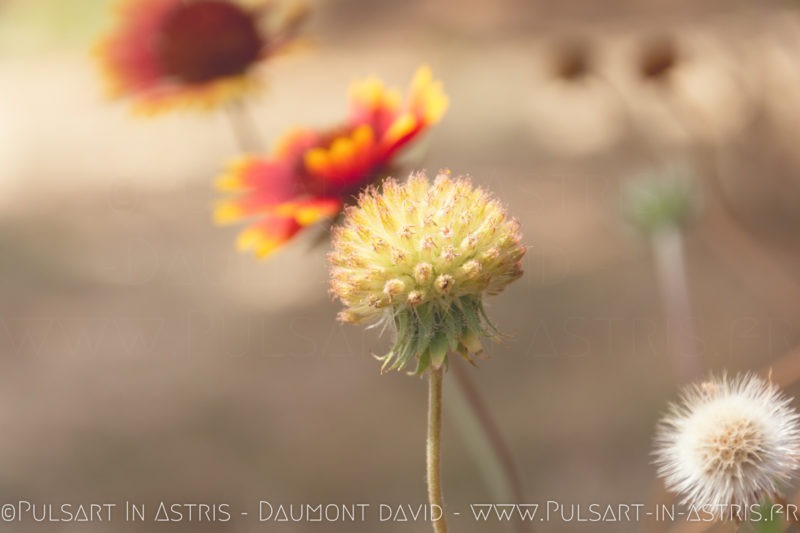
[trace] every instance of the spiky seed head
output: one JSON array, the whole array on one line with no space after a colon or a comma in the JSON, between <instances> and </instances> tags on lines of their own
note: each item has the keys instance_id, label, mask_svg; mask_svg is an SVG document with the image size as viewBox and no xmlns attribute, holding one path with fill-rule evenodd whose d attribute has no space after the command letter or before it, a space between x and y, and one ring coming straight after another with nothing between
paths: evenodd
<instances>
[{"instance_id":1,"label":"spiky seed head","mask_svg":"<svg viewBox=\"0 0 800 533\"><path fill-rule=\"evenodd\" d=\"M467 178L452 178L448 172L442 172L431 182L424 173L413 174L404 185L390 179L384 182L382 189L371 187L360 195L357 206L347 210L342 224L334 230L332 251L329 256L331 268L331 291L347 308L338 316L343 322L356 323L389 320L397 329L397 338L391 352L382 358L385 369L402 369L413 360L417 361L416 374L447 364L447 352L458 352L469 360L483 351L479 339L496 333L483 311L483 294L496 294L522 275L521 261L525 252L517 222L509 217L501 203L484 190L473 186Z\"/></svg>"},{"instance_id":2,"label":"spiky seed head","mask_svg":"<svg viewBox=\"0 0 800 533\"><path fill-rule=\"evenodd\" d=\"M433 266L429 263L423 262L417 264L414 268L414 278L417 283L421 285L426 285L431 278L433 273Z\"/></svg>"},{"instance_id":3,"label":"spiky seed head","mask_svg":"<svg viewBox=\"0 0 800 533\"><path fill-rule=\"evenodd\" d=\"M466 276L472 278L476 276L480 273L482 269L482 264L478 261L474 259L467 261L463 264L462 269Z\"/></svg>"},{"instance_id":4,"label":"spiky seed head","mask_svg":"<svg viewBox=\"0 0 800 533\"><path fill-rule=\"evenodd\" d=\"M385 283L383 292L389 296L393 296L398 294L404 291L405 287L405 283L399 279L390 279Z\"/></svg>"},{"instance_id":5,"label":"spiky seed head","mask_svg":"<svg viewBox=\"0 0 800 533\"><path fill-rule=\"evenodd\" d=\"M417 290L413 290L408 294L407 303L410 307L415 307L421 304L425 299L425 295L424 291Z\"/></svg>"},{"instance_id":6,"label":"spiky seed head","mask_svg":"<svg viewBox=\"0 0 800 533\"><path fill-rule=\"evenodd\" d=\"M800 426L797 413L790 405L791 400L780 392L776 386L753 375L745 375L732 379L722 376L688 388L684 391L681 403L672 405L670 411L661 421L657 431L655 453L658 470L668 489L682 496L683 503L713 514L721 519L743 519L742 513L765 500L775 498L800 467Z\"/></svg>"},{"instance_id":7,"label":"spiky seed head","mask_svg":"<svg viewBox=\"0 0 800 533\"><path fill-rule=\"evenodd\" d=\"M437 277L435 283L435 287L438 293L442 295L447 295L453 287L455 280L451 275L447 274L442 274Z\"/></svg>"}]
</instances>

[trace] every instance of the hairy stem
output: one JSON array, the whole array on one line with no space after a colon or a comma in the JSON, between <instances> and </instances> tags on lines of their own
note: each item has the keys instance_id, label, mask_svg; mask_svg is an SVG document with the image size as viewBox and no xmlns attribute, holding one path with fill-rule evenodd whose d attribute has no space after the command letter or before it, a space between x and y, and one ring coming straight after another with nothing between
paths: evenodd
<instances>
[{"instance_id":1,"label":"hairy stem","mask_svg":"<svg viewBox=\"0 0 800 533\"><path fill-rule=\"evenodd\" d=\"M442 399L443 369L431 369L429 380L428 428L427 443L427 478L429 502L433 516L437 516L438 520L433 520L433 528L435 533L447 533L447 526L444 514L444 507L441 483L441 466L440 462L441 454ZM438 516L440 509L442 513L441 517Z\"/></svg>"}]
</instances>

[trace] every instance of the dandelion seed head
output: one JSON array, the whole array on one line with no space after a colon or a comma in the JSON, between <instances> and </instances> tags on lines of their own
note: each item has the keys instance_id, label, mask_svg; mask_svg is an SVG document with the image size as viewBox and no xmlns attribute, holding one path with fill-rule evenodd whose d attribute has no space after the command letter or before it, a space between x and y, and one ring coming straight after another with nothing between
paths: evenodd
<instances>
[{"instance_id":1,"label":"dandelion seed head","mask_svg":"<svg viewBox=\"0 0 800 533\"><path fill-rule=\"evenodd\" d=\"M745 375L732 379L723 376L686 389L681 402L672 406L670 412L662 419L657 432L655 454L659 473L669 490L680 495L685 504L712 509L721 518L730 518L732 506L747 508L769 498L775 497L794 475L800 465L800 426L797 412L790 407L790 399L782 394L776 386L753 375Z\"/></svg>"}]
</instances>

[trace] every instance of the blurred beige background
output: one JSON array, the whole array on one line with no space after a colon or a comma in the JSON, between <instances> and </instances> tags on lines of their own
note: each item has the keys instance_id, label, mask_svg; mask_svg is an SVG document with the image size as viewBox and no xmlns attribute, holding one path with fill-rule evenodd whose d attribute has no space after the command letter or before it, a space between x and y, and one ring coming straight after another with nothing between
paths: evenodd
<instances>
[{"instance_id":1,"label":"blurred beige background","mask_svg":"<svg viewBox=\"0 0 800 533\"><path fill-rule=\"evenodd\" d=\"M791 3L732 1L409 1L318 1L308 32L316 44L312 50L273 62L264 71L270 90L250 105L260 134L270 142L292 124L326 126L345 116L347 82L373 73L404 86L419 63L428 62L452 99L444 121L403 160L411 167L467 173L496 192L520 220L529 249L522 281L489 303L489 313L508 337L472 375L507 439L531 501L559 500L565 503L647 503L660 492L649 452L655 421L676 394L650 251L619 215L619 190L629 177L656 161L683 160L698 165L698 183L710 212L716 200L702 164L712 157L743 231L764 252L755 259L739 249L742 235L702 214L687 235L688 269L700 351L709 369L760 369L800 342L799 303L793 296L800 279L800 159L795 145L800 131L800 15ZM390 340L334 321L338 307L326 294L325 246L310 249L311 234L264 263L234 252L235 229L211 225L212 179L237 149L223 115L180 113L152 119L132 118L124 104L104 101L87 47L109 22L105 0L8 0L0 3L0 428L0 503L25 499L41 502L227 502L237 511L256 513L259 498L277 503L424 502L425 382L399 374L381 376L369 353L385 351ZM445 412L444 475L446 499L454 508L492 499L457 429ZM235 518L228 524L185 523L162 526L172 532L428 531L428 524L264 524ZM637 79L634 66L642 46L665 35L677 41L681 59L666 86ZM552 63L563 43L587 42L595 74L574 84L552 78ZM151 531L160 527L115 524L12 524L12 531ZM664 524L593 524L549 522L537 531L651 531ZM508 531L464 518L451 521L453 532Z\"/></svg>"}]
</instances>

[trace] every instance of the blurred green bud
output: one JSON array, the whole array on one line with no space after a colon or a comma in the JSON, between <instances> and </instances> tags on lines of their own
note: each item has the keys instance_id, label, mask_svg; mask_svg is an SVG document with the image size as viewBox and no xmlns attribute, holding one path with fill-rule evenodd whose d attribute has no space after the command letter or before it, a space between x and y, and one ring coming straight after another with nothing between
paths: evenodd
<instances>
[{"instance_id":1,"label":"blurred green bud","mask_svg":"<svg viewBox=\"0 0 800 533\"><path fill-rule=\"evenodd\" d=\"M686 166L673 164L641 174L627 183L623 190L623 211L626 216L641 233L650 235L669 230L683 228L690 222L696 210L697 196L694 184L693 172Z\"/></svg>"}]
</instances>

